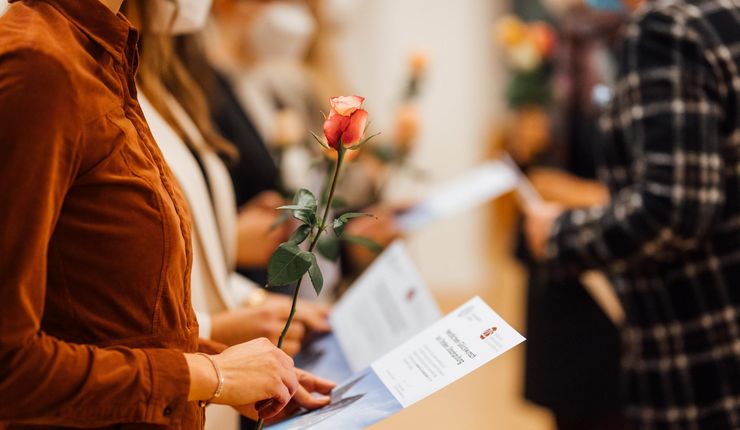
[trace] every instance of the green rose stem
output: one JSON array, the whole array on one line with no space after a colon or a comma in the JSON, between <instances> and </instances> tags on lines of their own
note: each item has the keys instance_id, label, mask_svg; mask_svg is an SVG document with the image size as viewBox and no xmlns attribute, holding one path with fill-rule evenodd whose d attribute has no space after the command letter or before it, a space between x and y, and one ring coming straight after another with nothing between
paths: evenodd
<instances>
[{"instance_id":1,"label":"green rose stem","mask_svg":"<svg viewBox=\"0 0 740 430\"><path fill-rule=\"evenodd\" d=\"M341 166L345 151L341 146L341 141L340 144L340 149L338 151L338 160L335 167L330 189L323 216L317 233L310 245L308 251L312 253L326 227L326 223L330 210L334 196ZM293 319L296 309L298 295L302 278L300 279L296 285L293 293L293 297L291 309L288 319L279 339L277 347L282 348L283 343Z\"/></svg>"},{"instance_id":2,"label":"green rose stem","mask_svg":"<svg viewBox=\"0 0 740 430\"><path fill-rule=\"evenodd\" d=\"M326 227L326 222L331 208L342 163L346 150L342 145L341 139L338 143L338 155L329 192L324 211L317 233L310 244L308 251L312 253ZM298 280L294 289L290 314L283 329L278 341L277 347L282 348L283 343L294 318L297 304L298 296L301 284L303 278ZM264 420L260 418L257 423L256 430L262 430L264 424Z\"/></svg>"}]
</instances>

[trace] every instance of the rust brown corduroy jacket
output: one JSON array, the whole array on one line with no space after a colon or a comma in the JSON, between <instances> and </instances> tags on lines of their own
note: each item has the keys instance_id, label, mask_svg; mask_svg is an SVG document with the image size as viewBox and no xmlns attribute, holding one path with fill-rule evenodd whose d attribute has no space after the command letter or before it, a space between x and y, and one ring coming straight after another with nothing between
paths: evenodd
<instances>
[{"instance_id":1,"label":"rust brown corduroy jacket","mask_svg":"<svg viewBox=\"0 0 740 430\"><path fill-rule=\"evenodd\" d=\"M0 22L0 422L10 422L10 428L51 427L201 429L203 412L187 398L189 387L188 369L182 353L198 350L197 323L190 303L189 276L191 261L189 218L184 200L151 135L137 101L135 83L137 33L121 15L116 16L97 0L14 0Z\"/></svg>"}]
</instances>

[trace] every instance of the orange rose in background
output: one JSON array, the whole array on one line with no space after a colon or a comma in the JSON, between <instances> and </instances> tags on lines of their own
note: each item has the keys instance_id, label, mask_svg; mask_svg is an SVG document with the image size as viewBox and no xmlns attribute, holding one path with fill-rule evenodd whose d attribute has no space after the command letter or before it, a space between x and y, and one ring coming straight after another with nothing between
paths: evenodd
<instances>
[{"instance_id":1,"label":"orange rose in background","mask_svg":"<svg viewBox=\"0 0 740 430\"><path fill-rule=\"evenodd\" d=\"M428 65L429 59L425 52L421 51L416 51L411 54L409 60L409 64L412 77L418 77L422 75L426 70Z\"/></svg>"},{"instance_id":2,"label":"orange rose in background","mask_svg":"<svg viewBox=\"0 0 740 430\"><path fill-rule=\"evenodd\" d=\"M411 53L409 57L409 77L404 96L403 95L404 102L410 102L419 95L421 81L428 67L429 59L425 52L421 50L416 50Z\"/></svg>"},{"instance_id":3,"label":"orange rose in background","mask_svg":"<svg viewBox=\"0 0 740 430\"><path fill-rule=\"evenodd\" d=\"M399 107L395 121L394 137L396 142L399 146L399 150L403 153L407 153L409 152L414 141L418 134L419 126L419 117L417 109L412 104L404 104Z\"/></svg>"},{"instance_id":4,"label":"orange rose in background","mask_svg":"<svg viewBox=\"0 0 740 430\"><path fill-rule=\"evenodd\" d=\"M541 21L526 23L515 16L505 16L496 22L494 28L494 35L496 41L502 49L507 58L509 64L514 70L527 72L541 67L543 62L552 58L557 42L557 35L550 25Z\"/></svg>"},{"instance_id":5,"label":"orange rose in background","mask_svg":"<svg viewBox=\"0 0 740 430\"><path fill-rule=\"evenodd\" d=\"M543 22L536 22L530 25L529 36L534 44L542 55L547 58L553 54L556 44L557 36L551 27L547 24Z\"/></svg>"},{"instance_id":6,"label":"orange rose in background","mask_svg":"<svg viewBox=\"0 0 740 430\"><path fill-rule=\"evenodd\" d=\"M348 148L358 144L363 137L367 123L368 117L368 112L361 108L365 98L357 96L340 96L331 99L331 110L324 123L323 130L328 144L331 148L339 150L340 142L343 147Z\"/></svg>"}]
</instances>

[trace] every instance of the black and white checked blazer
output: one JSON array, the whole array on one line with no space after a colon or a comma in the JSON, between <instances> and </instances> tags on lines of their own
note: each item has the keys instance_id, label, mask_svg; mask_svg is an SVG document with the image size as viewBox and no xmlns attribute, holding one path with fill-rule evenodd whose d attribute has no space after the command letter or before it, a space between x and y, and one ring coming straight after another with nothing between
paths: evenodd
<instances>
[{"instance_id":1,"label":"black and white checked blazer","mask_svg":"<svg viewBox=\"0 0 740 430\"><path fill-rule=\"evenodd\" d=\"M642 429L709 430L740 429L740 129L740 0L648 0L634 15L628 25L621 54L621 68L612 103L602 121L606 137L600 152L600 176L611 189L611 202L605 207L567 212L557 220L548 248L552 270L576 273L595 268L608 272L627 313L624 357L630 416L638 420Z\"/></svg>"}]
</instances>

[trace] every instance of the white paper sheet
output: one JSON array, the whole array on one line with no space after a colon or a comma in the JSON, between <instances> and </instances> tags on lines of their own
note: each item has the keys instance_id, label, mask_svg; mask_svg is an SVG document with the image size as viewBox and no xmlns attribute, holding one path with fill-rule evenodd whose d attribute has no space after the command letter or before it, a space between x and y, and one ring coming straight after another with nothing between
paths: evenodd
<instances>
[{"instance_id":1,"label":"white paper sheet","mask_svg":"<svg viewBox=\"0 0 740 430\"><path fill-rule=\"evenodd\" d=\"M373 370L391 391L402 406L407 407L459 379L522 342L524 338L477 296L440 321L376 361L372 366Z\"/></svg>"},{"instance_id":2,"label":"white paper sheet","mask_svg":"<svg viewBox=\"0 0 740 430\"><path fill-rule=\"evenodd\" d=\"M396 222L400 229L405 232L417 230L436 220L447 218L484 203L510 191L517 186L518 178L516 172L506 163L499 160L484 163L460 177L440 186L430 193L427 198L417 205L397 217Z\"/></svg>"},{"instance_id":3,"label":"white paper sheet","mask_svg":"<svg viewBox=\"0 0 740 430\"><path fill-rule=\"evenodd\" d=\"M398 241L387 248L345 294L335 306L330 317L333 332L311 341L296 358L296 365L317 375L335 381L341 381L366 368L376 359L440 319L442 315L427 287L402 242Z\"/></svg>"},{"instance_id":4,"label":"white paper sheet","mask_svg":"<svg viewBox=\"0 0 740 430\"><path fill-rule=\"evenodd\" d=\"M375 360L441 318L442 314L402 242L397 241L385 250L354 284L351 288L334 307L330 316L330 321L334 334L343 350L351 369L356 372L365 369Z\"/></svg>"},{"instance_id":5,"label":"white paper sheet","mask_svg":"<svg viewBox=\"0 0 740 430\"><path fill-rule=\"evenodd\" d=\"M533 185L508 153L505 153L501 159L501 160L515 175L517 179L515 185L515 192L520 204L523 208L532 207L542 204L544 201Z\"/></svg>"},{"instance_id":6,"label":"white paper sheet","mask_svg":"<svg viewBox=\"0 0 740 430\"><path fill-rule=\"evenodd\" d=\"M478 297L476 297L373 363L371 367L349 378L332 391L332 404L319 410L305 413L270 427L274 430L360 430L388 417L447 386L522 342L524 338L512 328Z\"/></svg>"}]
</instances>

